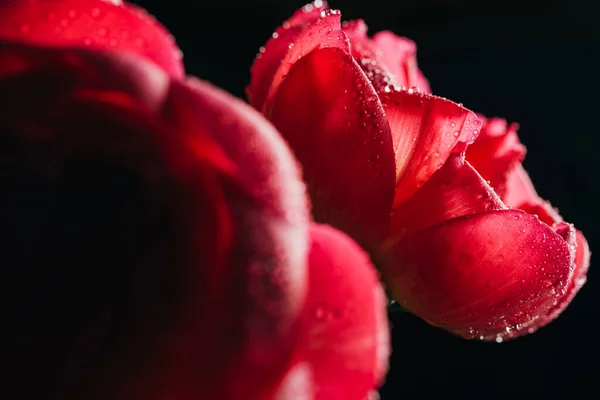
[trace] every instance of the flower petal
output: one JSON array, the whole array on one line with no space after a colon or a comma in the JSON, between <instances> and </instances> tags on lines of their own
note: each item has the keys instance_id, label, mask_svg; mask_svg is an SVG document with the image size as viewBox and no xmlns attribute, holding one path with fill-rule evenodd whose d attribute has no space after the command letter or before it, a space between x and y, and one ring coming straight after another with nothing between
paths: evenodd
<instances>
[{"instance_id":1,"label":"flower petal","mask_svg":"<svg viewBox=\"0 0 600 400\"><path fill-rule=\"evenodd\" d=\"M349 54L337 48L315 50L297 62L290 71L268 109L267 115L288 142L302 165L312 201L315 218L321 222L327 222L349 233L359 240L380 238L387 230L394 187L394 160L389 129L383 109L373 88L360 68Z\"/></svg>"},{"instance_id":2,"label":"flower petal","mask_svg":"<svg viewBox=\"0 0 600 400\"><path fill-rule=\"evenodd\" d=\"M506 191L506 186L509 173L523 161L526 151L525 147L521 144L517 135L518 124L507 125L505 120L498 118L487 119L481 115L478 116L482 122L481 131L476 141L467 148L466 155L468 162L481 174L484 179L488 180L498 195L502 197Z\"/></svg>"},{"instance_id":3,"label":"flower petal","mask_svg":"<svg viewBox=\"0 0 600 400\"><path fill-rule=\"evenodd\" d=\"M415 232L450 219L485 211L508 209L493 190L464 158L464 154L453 154L446 162L414 195L393 211L390 233L394 240L398 240Z\"/></svg>"},{"instance_id":4,"label":"flower petal","mask_svg":"<svg viewBox=\"0 0 600 400\"><path fill-rule=\"evenodd\" d=\"M55 47L78 47L95 49L131 52L151 60L161 67L171 76L178 79L184 77L184 71L181 54L169 32L152 17L139 7L128 4L115 4L107 1L53 0L23 1L19 0L0 1L0 13L2 20L0 27L0 39L30 44Z\"/></svg>"},{"instance_id":5,"label":"flower petal","mask_svg":"<svg viewBox=\"0 0 600 400\"><path fill-rule=\"evenodd\" d=\"M412 90L379 94L384 107L390 127L392 136L396 162L396 193L394 202L396 206L411 197L444 163L451 153L465 150L458 143L472 143L477 136L480 123L475 114L462 106L446 99Z\"/></svg>"},{"instance_id":6,"label":"flower petal","mask_svg":"<svg viewBox=\"0 0 600 400\"><path fill-rule=\"evenodd\" d=\"M169 80L162 68L134 55L67 48L58 49L2 43L0 47L0 71L11 72L0 79L2 159L8 166L0 178L16 189L1 199L9 205L16 198L30 197L22 208L36 217L12 218L11 224L17 248L40 249L18 257L28 275L36 267L42 277L58 275L65 290L58 296L48 292L47 283L31 282L48 293L48 303L67 314L40 316L38 303L35 323L46 322L41 332L50 334L32 347L43 355L52 354L55 337L61 362L82 332L107 314L109 328L119 332L116 346L108 345L90 367L75 363L72 389L80 392L70 398L175 398L268 399L291 364L300 334L297 324L305 302L309 215L305 190L292 154L274 128L252 107L205 83ZM35 183L33 196L22 189ZM89 284L98 276L102 286ZM130 326L119 325L121 315Z\"/></svg>"},{"instance_id":7,"label":"flower petal","mask_svg":"<svg viewBox=\"0 0 600 400\"><path fill-rule=\"evenodd\" d=\"M533 216L517 210L501 210L476 214L451 220L416 233L400 242L393 248L394 260L384 267L384 274L394 298L404 307L436 326L442 327L464 337L503 340L517 335L549 311L564 294L573 270L573 260L570 249L574 244L574 231L570 225L561 224L554 230Z\"/></svg>"},{"instance_id":8,"label":"flower petal","mask_svg":"<svg viewBox=\"0 0 600 400\"><path fill-rule=\"evenodd\" d=\"M380 55L379 59L391 72L395 77L398 84L406 88L415 87L426 93L431 93L431 89L427 80L417 65L417 49L415 43L411 40L407 38L398 36L390 31L382 31L375 34L372 39Z\"/></svg>"},{"instance_id":9,"label":"flower petal","mask_svg":"<svg viewBox=\"0 0 600 400\"><path fill-rule=\"evenodd\" d=\"M416 88L421 89L425 92L430 92L429 85L417 65L416 58L416 45L411 40L397 36L387 31L377 33L371 40L367 35L367 25L361 19L342 23L342 28L350 40L352 54L364 71L378 92L386 91L392 88Z\"/></svg>"},{"instance_id":10,"label":"flower petal","mask_svg":"<svg viewBox=\"0 0 600 400\"><path fill-rule=\"evenodd\" d=\"M300 14L303 18L296 16L291 18L292 22L277 30L273 36L259 53L251 69L251 82L246 91L250 102L257 109L263 111L294 63L315 49L324 48L337 48L344 49L349 53L349 46L347 38L341 30L339 11L324 9L311 8L306 19L304 12Z\"/></svg>"},{"instance_id":11,"label":"flower petal","mask_svg":"<svg viewBox=\"0 0 600 400\"><path fill-rule=\"evenodd\" d=\"M518 165L513 170L509 172L506 181L506 189L502 199L509 207L516 208L522 204L530 203L533 204L538 203L540 199L528 174L522 165Z\"/></svg>"},{"instance_id":12,"label":"flower petal","mask_svg":"<svg viewBox=\"0 0 600 400\"><path fill-rule=\"evenodd\" d=\"M315 224L311 228L312 243L309 260L309 291L303 321L304 327L307 331L306 346L299 358L311 365L315 400L344 399L361 399L370 391L381 384L388 368L388 358L390 354L390 333L387 319L385 295L381 286L375 269L366 253L346 235L328 226Z\"/></svg>"},{"instance_id":13,"label":"flower petal","mask_svg":"<svg viewBox=\"0 0 600 400\"><path fill-rule=\"evenodd\" d=\"M532 333L557 318L566 308L571 302L579 291L585 284L587 280L587 272L589 268L591 253L587 242L581 231L576 231L576 244L574 265L574 269L572 277L569 282L564 295L546 315L537 320L527 329L527 333Z\"/></svg>"}]
</instances>

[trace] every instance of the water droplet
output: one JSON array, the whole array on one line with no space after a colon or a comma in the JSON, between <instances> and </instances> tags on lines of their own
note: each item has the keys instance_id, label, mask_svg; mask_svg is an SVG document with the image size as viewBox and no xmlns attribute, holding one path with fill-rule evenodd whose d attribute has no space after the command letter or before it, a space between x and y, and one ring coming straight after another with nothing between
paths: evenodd
<instances>
[{"instance_id":1,"label":"water droplet","mask_svg":"<svg viewBox=\"0 0 600 400\"><path fill-rule=\"evenodd\" d=\"M502 336L498 335L495 340L496 340L497 343L502 343L503 341L503 340Z\"/></svg>"},{"instance_id":2,"label":"water droplet","mask_svg":"<svg viewBox=\"0 0 600 400\"><path fill-rule=\"evenodd\" d=\"M20 28L20 32L24 34L28 34L29 33L31 29L31 25L29 24L22 24Z\"/></svg>"},{"instance_id":3,"label":"water droplet","mask_svg":"<svg viewBox=\"0 0 600 400\"><path fill-rule=\"evenodd\" d=\"M277 39L279 36L277 32L273 32L272 34L272 38Z\"/></svg>"},{"instance_id":4,"label":"water droplet","mask_svg":"<svg viewBox=\"0 0 600 400\"><path fill-rule=\"evenodd\" d=\"M90 38L86 38L87 39L84 39L83 43L85 44L83 45L90 46L92 44L92 40Z\"/></svg>"},{"instance_id":5,"label":"water droplet","mask_svg":"<svg viewBox=\"0 0 600 400\"><path fill-rule=\"evenodd\" d=\"M449 125L452 127L455 127L456 124L453 122Z\"/></svg>"},{"instance_id":6,"label":"water droplet","mask_svg":"<svg viewBox=\"0 0 600 400\"><path fill-rule=\"evenodd\" d=\"M266 50L265 47L261 46L259 49L259 53L264 54Z\"/></svg>"},{"instance_id":7,"label":"water droplet","mask_svg":"<svg viewBox=\"0 0 600 400\"><path fill-rule=\"evenodd\" d=\"M460 136L459 135L459 132L457 131L456 131L452 134L456 137Z\"/></svg>"},{"instance_id":8,"label":"water droplet","mask_svg":"<svg viewBox=\"0 0 600 400\"><path fill-rule=\"evenodd\" d=\"M68 16L72 19L74 19L76 16L76 11L72 9L68 11Z\"/></svg>"},{"instance_id":9,"label":"water droplet","mask_svg":"<svg viewBox=\"0 0 600 400\"><path fill-rule=\"evenodd\" d=\"M100 9L98 8L93 8L91 11L91 16L95 18L99 17L100 15Z\"/></svg>"},{"instance_id":10,"label":"water droplet","mask_svg":"<svg viewBox=\"0 0 600 400\"><path fill-rule=\"evenodd\" d=\"M105 28L100 28L97 30L97 34L102 37L105 37L108 33L107 29Z\"/></svg>"},{"instance_id":11,"label":"water droplet","mask_svg":"<svg viewBox=\"0 0 600 400\"><path fill-rule=\"evenodd\" d=\"M110 47L116 47L118 44L118 40L114 38L111 38L108 43Z\"/></svg>"},{"instance_id":12,"label":"water droplet","mask_svg":"<svg viewBox=\"0 0 600 400\"><path fill-rule=\"evenodd\" d=\"M316 319L321 320L326 316L326 311L324 306L320 305L319 305L314 308L314 316Z\"/></svg>"}]
</instances>

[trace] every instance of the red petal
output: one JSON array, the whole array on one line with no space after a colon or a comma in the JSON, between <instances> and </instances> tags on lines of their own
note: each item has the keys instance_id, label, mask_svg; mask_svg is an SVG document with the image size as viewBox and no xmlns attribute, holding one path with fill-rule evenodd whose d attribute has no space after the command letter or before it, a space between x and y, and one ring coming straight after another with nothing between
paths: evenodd
<instances>
[{"instance_id":1,"label":"red petal","mask_svg":"<svg viewBox=\"0 0 600 400\"><path fill-rule=\"evenodd\" d=\"M377 239L387 230L394 187L394 162L390 135L384 112L372 86L351 56L338 48L319 49L298 61L289 72L268 110L267 114L291 146L302 165L313 204L315 218L319 221L330 223L361 239Z\"/></svg>"},{"instance_id":2,"label":"red petal","mask_svg":"<svg viewBox=\"0 0 600 400\"><path fill-rule=\"evenodd\" d=\"M416 54L417 50L415 43L411 40L403 37L400 37L389 31L382 31L377 33L373 37L373 42L380 54L379 60L389 69L396 79L398 84L406 88L416 87L423 91L430 94L431 90L428 82L418 67Z\"/></svg>"},{"instance_id":3,"label":"red petal","mask_svg":"<svg viewBox=\"0 0 600 400\"><path fill-rule=\"evenodd\" d=\"M508 209L492 189L464 158L463 154L456 154L450 156L442 168L435 173L414 195L393 211L390 233L394 240L398 240L415 232L450 219L485 211Z\"/></svg>"},{"instance_id":4,"label":"red petal","mask_svg":"<svg viewBox=\"0 0 600 400\"><path fill-rule=\"evenodd\" d=\"M533 204L538 203L540 199L527 173L521 164L519 165L509 172L506 182L506 190L502 199L509 207L516 208L522 204L528 203Z\"/></svg>"},{"instance_id":5,"label":"red petal","mask_svg":"<svg viewBox=\"0 0 600 400\"><path fill-rule=\"evenodd\" d=\"M407 200L441 167L452 152L465 149L456 147L459 142L472 143L477 136L480 122L474 113L461 106L446 99L412 90L379 94L385 109L392 134L396 163L396 192L394 204L397 205Z\"/></svg>"},{"instance_id":6,"label":"red petal","mask_svg":"<svg viewBox=\"0 0 600 400\"><path fill-rule=\"evenodd\" d=\"M230 253L232 260L227 289L214 304L220 304L211 323L214 341L193 339L207 337L205 321L189 316L189 325L177 339L173 351L173 364L180 365L176 358L188 354L203 354L191 360L183 370L175 369L171 371L173 380L179 384L178 393L184 394L186 389L202 390L202 397L227 399L248 398L268 398L267 392L274 390L292 361L291 357L298 341L297 318L302 309L306 285L305 271L308 233L308 210L304 188L291 152L274 128L257 111L226 93L204 82L194 80L184 84L173 84L167 114L180 132L186 132L192 140L196 132L205 132L218 142L227 156L238 168L230 183L224 185L236 223L236 249ZM243 304L244 311L234 321L226 310L237 310ZM211 359L210 367L204 362Z\"/></svg>"},{"instance_id":7,"label":"red petal","mask_svg":"<svg viewBox=\"0 0 600 400\"><path fill-rule=\"evenodd\" d=\"M128 359L115 368L114 362L99 363L108 370L85 369L82 389L100 394L73 398L171 398L266 399L290 366L301 333L296 325L305 302L309 218L305 190L291 152L276 131L260 114L242 102L205 83L170 82L163 70L140 58L126 54L75 49L49 49L7 44L0 46L0 71L13 71L0 79L2 159L23 170L33 167L52 195L56 181L64 183L70 193L80 194L79 184L91 193L111 196L113 179L96 186L95 175L76 167L99 161L101 165L118 166L116 185L142 175L142 189L129 199L133 205L123 222L134 235L107 238L82 226L82 240L94 252L85 255L86 247L59 257L45 259L35 267L45 269L57 262L63 268L75 268L81 261L71 262L71 254L93 258L96 250L118 245L119 255L103 252L102 275L135 283L133 295L131 337L122 337L127 351L119 346L107 354L107 360ZM50 245L52 255L61 253L53 244L71 247L49 234L42 243L27 242L32 249ZM90 292L77 299L94 305L119 294ZM213 254L228 244L226 264L219 264ZM221 171L223 152L236 168ZM63 170L76 170L77 181L65 179ZM81 209L85 217L107 210ZM65 227L50 223L46 226L50 233ZM141 275L130 276L132 259ZM120 395L103 395L105 390L111 392L118 385ZM87 241L87 235L99 235L97 241ZM172 284L177 296L166 293ZM222 243L233 234L232 242Z\"/></svg>"},{"instance_id":8,"label":"red petal","mask_svg":"<svg viewBox=\"0 0 600 400\"><path fill-rule=\"evenodd\" d=\"M278 32L295 26L305 26L311 24L316 21L320 18L321 11L328 10L329 8L327 2L323 1L316 0L311 3L306 4L295 12L288 20L283 23L282 27L278 28Z\"/></svg>"},{"instance_id":9,"label":"red petal","mask_svg":"<svg viewBox=\"0 0 600 400\"><path fill-rule=\"evenodd\" d=\"M61 49L41 48L24 45L4 43L0 48L0 73L5 79L4 91L14 96L16 101L4 101L3 110L15 121L25 125L28 121L25 115L46 112L51 114L50 109L59 101L71 101L77 96L97 95L96 102L113 102L117 101L138 103L152 111L161 111L169 91L170 80L160 68L131 54L110 52L104 53L78 49ZM16 98L23 99L21 103Z\"/></svg>"},{"instance_id":10,"label":"red petal","mask_svg":"<svg viewBox=\"0 0 600 400\"><path fill-rule=\"evenodd\" d=\"M558 223L563 222L563 218L559 214L557 209L553 208L549 202L540 199L535 203L529 203L521 204L514 208L522 210L530 214L538 216L539 219L550 226L554 226Z\"/></svg>"},{"instance_id":11,"label":"red petal","mask_svg":"<svg viewBox=\"0 0 600 400\"><path fill-rule=\"evenodd\" d=\"M476 214L451 220L416 233L400 242L394 248L394 262L384 266L385 276L394 298L405 307L434 325L442 327L464 337L477 337L500 340L514 336L547 313L564 294L571 276L573 259L570 251L574 238L574 231L569 225L561 224L555 231L535 217L516 210L504 210Z\"/></svg>"},{"instance_id":12,"label":"red petal","mask_svg":"<svg viewBox=\"0 0 600 400\"><path fill-rule=\"evenodd\" d=\"M131 52L145 57L156 63L174 78L183 78L184 70L181 60L181 54L168 31L153 18L140 8L128 4L116 5L105 1L53 0L24 1L16 0L8 0L0 3L0 13L2 20L0 27L0 39L47 46L67 46L86 47L99 50L111 50Z\"/></svg>"},{"instance_id":13,"label":"red petal","mask_svg":"<svg viewBox=\"0 0 600 400\"><path fill-rule=\"evenodd\" d=\"M480 134L475 142L469 146L466 153L467 159L473 166L490 184L499 195L503 197L506 190L506 186L509 173L523 161L526 151L525 147L521 144L517 135L518 124L512 124L508 126L505 120L498 118L487 119L480 115L482 126Z\"/></svg>"},{"instance_id":14,"label":"red petal","mask_svg":"<svg viewBox=\"0 0 600 400\"><path fill-rule=\"evenodd\" d=\"M587 242L581 231L576 231L576 244L574 266L574 271L567 287L565 295L561 298L549 312L538 320L527 329L527 333L532 333L552 321L560 315L572 301L579 290L583 287L587 280L586 276L589 268L591 253Z\"/></svg>"},{"instance_id":15,"label":"red petal","mask_svg":"<svg viewBox=\"0 0 600 400\"><path fill-rule=\"evenodd\" d=\"M309 261L309 290L302 328L307 330L306 347L299 358L312 367L313 397L304 397L318 400L334 400L361 399L372 389L380 385L387 371L390 352L390 339L385 296L374 268L365 252L346 235L327 226L314 224L311 228L312 244Z\"/></svg>"},{"instance_id":16,"label":"red petal","mask_svg":"<svg viewBox=\"0 0 600 400\"><path fill-rule=\"evenodd\" d=\"M363 20L356 20L343 23L343 29L350 40L352 55L359 63L378 92L389 90L393 88L420 88L429 93L429 85L417 67L416 58L416 45L408 39L399 37L390 32L380 32L371 39L367 36L367 27Z\"/></svg>"},{"instance_id":17,"label":"red petal","mask_svg":"<svg viewBox=\"0 0 600 400\"><path fill-rule=\"evenodd\" d=\"M332 47L344 49L349 52L347 39L340 28L340 12L329 10L320 10L314 20L317 9L313 8L308 14L308 18L302 13L302 18L295 15L290 21L296 25L289 23L278 30L259 53L251 70L251 82L247 90L247 94L251 103L256 109L261 110L265 108L294 63L315 49Z\"/></svg>"}]
</instances>

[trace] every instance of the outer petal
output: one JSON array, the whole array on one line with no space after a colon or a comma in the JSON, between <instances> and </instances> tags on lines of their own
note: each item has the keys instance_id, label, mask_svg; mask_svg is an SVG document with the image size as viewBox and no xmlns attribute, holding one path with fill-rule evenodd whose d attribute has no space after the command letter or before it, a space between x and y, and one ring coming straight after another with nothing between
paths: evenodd
<instances>
[{"instance_id":1,"label":"outer petal","mask_svg":"<svg viewBox=\"0 0 600 400\"><path fill-rule=\"evenodd\" d=\"M535 217L516 210L502 210L477 214L451 220L416 233L400 242L394 248L394 262L384 267L385 275L394 298L405 307L434 325L442 327L464 337L501 340L517 335L549 312L565 293L573 270L573 259L570 249L574 244L574 231L569 225L560 224L555 231Z\"/></svg>"},{"instance_id":2,"label":"outer petal","mask_svg":"<svg viewBox=\"0 0 600 400\"><path fill-rule=\"evenodd\" d=\"M464 154L453 154L446 162L414 195L393 211L390 235L394 240L398 240L415 232L450 219L481 212L507 209L493 190L464 158Z\"/></svg>"},{"instance_id":3,"label":"outer petal","mask_svg":"<svg viewBox=\"0 0 600 400\"><path fill-rule=\"evenodd\" d=\"M388 368L388 358L390 354L390 339L385 296L374 267L369 258L349 237L327 226L314 224L311 229L312 245L310 255L309 278L309 291L303 321L303 328L308 330L304 348L299 357L298 366L292 371L293 381L285 383L282 391L287 392L287 399L322 400L361 400L372 390L381 384ZM303 385L297 385L291 394L289 386L303 376ZM292 394L305 396L296 397Z\"/></svg>"},{"instance_id":4,"label":"outer petal","mask_svg":"<svg viewBox=\"0 0 600 400\"><path fill-rule=\"evenodd\" d=\"M251 70L251 82L247 90L247 94L252 105L259 110L263 110L275 93L284 78L296 61L303 57L315 49L332 47L344 49L349 52L347 39L340 28L340 15L339 11L324 9L314 7L307 11L303 8L292 17L289 22L275 32L272 37L260 51Z\"/></svg>"},{"instance_id":5,"label":"outer petal","mask_svg":"<svg viewBox=\"0 0 600 400\"><path fill-rule=\"evenodd\" d=\"M6 97L0 112L4 188L13 187L12 196L3 196L3 203L36 189L22 208L33 212L26 218L15 216L4 230L14 226L16 244L27 243L30 257L20 257L23 272L38 268L41 277L58 275L65 290L59 296L43 282L33 281L40 293L48 293L48 308L58 303L74 313L59 316L55 325L40 313L40 304L27 317L44 323L40 330L48 335L26 352L41 357L54 351L48 343L56 344L56 363L81 334L84 354L74 358L75 368L68 373L70 398L105 399L190 398L267 399L288 368L300 334L295 324L304 305L306 256L308 249L308 212L304 188L291 153L272 126L250 107L205 83L186 84L170 81L161 69L140 59L125 54L67 49L57 50L4 44L0 46L1 96ZM84 283L97 280L116 290L93 291ZM41 359L36 368L48 367ZM126 326L119 317L133 322ZM117 366L114 359L125 360Z\"/></svg>"},{"instance_id":6,"label":"outer petal","mask_svg":"<svg viewBox=\"0 0 600 400\"><path fill-rule=\"evenodd\" d=\"M182 78L184 74L181 54L169 32L152 17L139 7L127 4L118 4L105 1L94 0L6 0L0 3L0 13L2 20L0 27L0 39L45 46L87 47L93 49L131 52L151 60L161 67L173 78Z\"/></svg>"},{"instance_id":7,"label":"outer petal","mask_svg":"<svg viewBox=\"0 0 600 400\"><path fill-rule=\"evenodd\" d=\"M526 151L525 147L521 144L517 135L518 124L507 125L505 120L498 118L487 119L479 114L482 125L481 132L477 139L473 144L469 146L466 153L467 159L484 178L490 182L490 184L499 195L503 197L506 191L506 184L509 174L523 161Z\"/></svg>"},{"instance_id":8,"label":"outer petal","mask_svg":"<svg viewBox=\"0 0 600 400\"><path fill-rule=\"evenodd\" d=\"M273 127L257 112L239 100L208 84L195 80L186 85L173 85L166 112L178 127L178 132L188 132L193 139L196 131L205 132L218 142L227 156L236 166L232 184L225 189L239 232L226 288L212 304L220 304L211 321L211 334L207 335L206 321L195 318L196 308L190 307L184 326L167 354L171 354L169 376L176 386L165 388L164 394L184 399L191 393L209 398L233 399L246 398L267 399L285 374L298 341L297 318L302 309L306 285L305 267L307 250L308 210L305 189L290 151ZM179 360L187 354L197 355L182 365ZM232 320L231 314L236 312L242 317ZM207 338L202 343L197 338Z\"/></svg>"},{"instance_id":9,"label":"outer petal","mask_svg":"<svg viewBox=\"0 0 600 400\"><path fill-rule=\"evenodd\" d=\"M574 270L564 295L556 302L554 306L547 314L543 316L527 328L527 333L532 333L551 322L561 314L571 302L580 289L584 286L587 280L587 272L589 268L591 253L587 242L581 231L576 231L576 244L574 266Z\"/></svg>"},{"instance_id":10,"label":"outer petal","mask_svg":"<svg viewBox=\"0 0 600 400\"><path fill-rule=\"evenodd\" d=\"M387 230L394 187L394 162L389 128L380 102L372 86L350 55L337 48L316 50L297 62L290 71L268 109L267 115L289 143L302 165L313 204L314 215L318 221L330 223L360 239L378 240Z\"/></svg>"},{"instance_id":11,"label":"outer petal","mask_svg":"<svg viewBox=\"0 0 600 400\"><path fill-rule=\"evenodd\" d=\"M443 98L409 90L381 94L380 98L386 112L393 140L396 164L396 191L394 203L396 206L410 198L444 163L451 153L464 150L464 143L472 143L478 135L480 123L475 114L462 106ZM461 141L463 145L456 147Z\"/></svg>"}]
</instances>

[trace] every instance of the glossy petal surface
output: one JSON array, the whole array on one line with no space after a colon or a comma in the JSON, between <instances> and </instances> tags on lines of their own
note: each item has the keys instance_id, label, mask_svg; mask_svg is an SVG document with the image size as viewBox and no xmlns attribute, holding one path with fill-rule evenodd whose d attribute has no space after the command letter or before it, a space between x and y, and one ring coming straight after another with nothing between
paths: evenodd
<instances>
[{"instance_id":1,"label":"glossy petal surface","mask_svg":"<svg viewBox=\"0 0 600 400\"><path fill-rule=\"evenodd\" d=\"M279 29L259 53L251 70L251 83L247 90L248 96L252 105L259 110L263 111L296 61L305 56L315 49L324 48L340 48L349 52L347 39L340 28L340 17L339 12L324 9L320 11L314 8L309 12L300 11L303 19L292 17L286 28Z\"/></svg>"},{"instance_id":2,"label":"glossy petal surface","mask_svg":"<svg viewBox=\"0 0 600 400\"><path fill-rule=\"evenodd\" d=\"M463 148L455 148L460 143L472 143L479 132L479 121L474 113L463 107L446 99L415 91L394 91L380 95L381 102L384 106L391 131L396 163L396 190L394 204L397 205L407 200L442 166L450 154Z\"/></svg>"},{"instance_id":3,"label":"glossy petal surface","mask_svg":"<svg viewBox=\"0 0 600 400\"><path fill-rule=\"evenodd\" d=\"M390 236L397 240L414 232L454 218L487 211L507 209L493 190L481 177L468 162L464 161L464 156L459 154L453 154L446 162L414 195L394 210L390 232Z\"/></svg>"},{"instance_id":4,"label":"glossy petal surface","mask_svg":"<svg viewBox=\"0 0 600 400\"><path fill-rule=\"evenodd\" d=\"M362 400L368 392L380 385L387 371L390 347L385 295L378 279L376 271L367 255L349 237L326 225L313 225L311 229L312 244L310 254L308 298L302 325L307 329L306 347L299 357L299 367L292 374L305 374L304 384L312 388L297 387L296 392L312 394L302 399L327 400Z\"/></svg>"},{"instance_id":5,"label":"glossy petal surface","mask_svg":"<svg viewBox=\"0 0 600 400\"><path fill-rule=\"evenodd\" d=\"M313 213L318 221L330 223L360 239L380 237L387 229L394 187L394 160L389 129L381 104L371 85L352 57L339 49L318 49L295 63L274 98L267 115L288 142L302 164L305 178L313 203Z\"/></svg>"},{"instance_id":6,"label":"glossy petal surface","mask_svg":"<svg viewBox=\"0 0 600 400\"><path fill-rule=\"evenodd\" d=\"M480 173L485 180L489 181L491 185L499 196L503 197L506 192L506 186L509 175L514 169L518 167L525 157L526 149L520 142L517 134L518 124L512 124L508 125L505 120L498 118L487 119L479 115L482 125L480 134L473 144L469 146L466 153L467 159L472 166Z\"/></svg>"},{"instance_id":7,"label":"glossy petal surface","mask_svg":"<svg viewBox=\"0 0 600 400\"><path fill-rule=\"evenodd\" d=\"M411 40L404 37L400 37L389 31L382 31L375 34L372 39L380 55L380 61L385 64L395 77L398 84L406 88L417 87L423 92L430 93L431 91L428 81L418 67L416 54L417 52L416 44Z\"/></svg>"},{"instance_id":8,"label":"glossy petal surface","mask_svg":"<svg viewBox=\"0 0 600 400\"><path fill-rule=\"evenodd\" d=\"M169 32L152 17L143 10L130 4L118 4L105 1L95 0L7 0L0 2L0 13L2 20L0 27L0 39L36 45L59 47L77 47L104 50L131 52L144 57L154 62L166 71L171 77L182 78L184 74L181 54Z\"/></svg>"},{"instance_id":9,"label":"glossy petal surface","mask_svg":"<svg viewBox=\"0 0 600 400\"><path fill-rule=\"evenodd\" d=\"M516 335L554 307L564 294L573 271L573 258L570 250L574 244L574 230L566 224L560 224L555 231L535 217L516 210L503 210L476 214L451 220L416 233L399 242L393 249L395 262L384 270L394 296L403 306L424 318L433 325L440 326L467 338L478 337L500 341L505 337Z\"/></svg>"}]
</instances>

